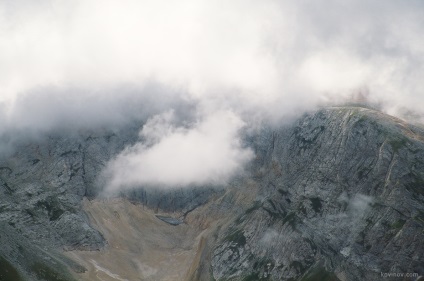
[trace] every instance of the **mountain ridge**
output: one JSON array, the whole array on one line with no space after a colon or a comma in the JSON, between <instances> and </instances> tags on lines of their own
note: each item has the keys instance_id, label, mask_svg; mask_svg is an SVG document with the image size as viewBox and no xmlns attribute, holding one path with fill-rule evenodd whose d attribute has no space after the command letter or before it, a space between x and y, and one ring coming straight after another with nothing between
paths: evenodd
<instances>
[{"instance_id":1,"label":"mountain ridge","mask_svg":"<svg viewBox=\"0 0 424 281\"><path fill-rule=\"evenodd\" d=\"M159 214L183 220L186 227L195 233L195 243L188 246L191 258L187 260L188 268L182 269L185 280L310 280L322 275L329 280L376 280L381 272L412 272L423 273L423 248L424 198L424 132L421 128L375 110L359 107L330 107L306 114L293 123L279 127L264 127L244 139L245 144L254 150L256 157L246 168L246 172L230 181L226 188L196 187L166 191L143 189L125 192L122 196L133 203L134 208L145 208L146 214ZM111 246L108 242L114 234L104 235L99 227L95 227L83 202L83 197L97 202L96 195L99 191L95 181L104 164L126 146L137 139L138 132L135 127L115 132L91 133L73 138L50 138L45 142L24 145L11 157L1 160L0 176L2 197L0 221L7 223L12 232L20 232L25 238L46 249L40 260L52 260L70 268L65 275L79 279L97 269L79 257L73 263L68 259L52 258L54 250L66 249L68 258L78 251L98 254L96 262L99 267L106 268L107 263L100 264L101 255L107 254ZM20 261L12 252L0 251L0 256L9 261L23 277L44 280ZM132 276L142 276L143 270L135 267L127 272ZM153 229L161 223L151 220ZM158 280L153 275L142 280ZM145 229L139 232L141 244ZM48 268L54 268L54 263L46 262ZM172 230L166 239L172 239Z\"/></svg>"}]
</instances>

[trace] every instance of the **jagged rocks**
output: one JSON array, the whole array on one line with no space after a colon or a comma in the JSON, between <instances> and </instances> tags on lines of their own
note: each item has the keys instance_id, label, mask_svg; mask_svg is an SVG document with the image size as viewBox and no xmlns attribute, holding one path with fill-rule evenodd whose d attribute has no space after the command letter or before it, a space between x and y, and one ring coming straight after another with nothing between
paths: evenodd
<instances>
[{"instance_id":1,"label":"jagged rocks","mask_svg":"<svg viewBox=\"0 0 424 281\"><path fill-rule=\"evenodd\" d=\"M214 250L212 263L213 277L218 280L295 280L303 278L307 280L317 272L326 272L327 280L376 280L382 272L423 272L424 245L420 241L424 241L422 213L424 209L422 202L424 186L421 180L424 175L424 134L422 130L376 111L362 108L328 108L302 118L292 127L265 131L269 136L260 136L261 142L252 143L259 155L260 162L253 168L262 172L254 177L260 186L254 209L247 210L224 232L221 244ZM236 228L239 236L244 238L231 242L225 238L231 235Z\"/></svg>"},{"instance_id":2,"label":"jagged rocks","mask_svg":"<svg viewBox=\"0 0 424 281\"><path fill-rule=\"evenodd\" d=\"M198 228L202 235L202 252L196 256L196 264L190 267L188 280L202 280L209 278L222 280L377 280L382 272L415 272L423 274L424 243L424 130L374 110L356 107L337 107L323 109L304 116L292 124L286 124L280 128L265 126L255 134L245 135L245 144L255 150L256 158L247 168L246 173L235 179L226 188L208 187L195 187L166 190L139 188L119 194L135 205L140 204L155 212L184 221L183 226ZM20 145L13 155L0 160L0 221L5 227L0 228L0 237L7 246L0 250L1 265L13 267L25 280L44 279L31 270L32 263L20 263L19 248L43 249L43 255L34 255L34 259L51 269L55 263L65 265L51 253L56 249L75 250L99 250L108 245L103 235L91 225L88 216L81 208L83 198L95 198L103 188L98 183L98 175L109 159L137 140L139 125L114 131L83 132L73 135L60 135Z\"/></svg>"}]
</instances>

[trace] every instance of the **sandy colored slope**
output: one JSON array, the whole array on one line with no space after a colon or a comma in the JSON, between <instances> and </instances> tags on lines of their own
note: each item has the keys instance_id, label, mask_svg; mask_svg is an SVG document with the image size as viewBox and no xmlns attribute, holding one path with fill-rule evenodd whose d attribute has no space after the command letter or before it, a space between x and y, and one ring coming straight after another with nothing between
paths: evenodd
<instances>
[{"instance_id":1,"label":"sandy colored slope","mask_svg":"<svg viewBox=\"0 0 424 281\"><path fill-rule=\"evenodd\" d=\"M201 230L186 224L175 226L170 225L156 218L152 211L145 209L139 205L135 205L123 199L116 199L106 201L96 200L90 201L84 200L84 209L90 217L93 226L102 232L108 242L108 246L100 251L76 251L68 252L67 255L86 267L88 271L82 274L78 274L77 278L84 280L94 280L104 281L127 280L131 281L140 280L184 280L195 259L201 236Z\"/></svg>"}]
</instances>

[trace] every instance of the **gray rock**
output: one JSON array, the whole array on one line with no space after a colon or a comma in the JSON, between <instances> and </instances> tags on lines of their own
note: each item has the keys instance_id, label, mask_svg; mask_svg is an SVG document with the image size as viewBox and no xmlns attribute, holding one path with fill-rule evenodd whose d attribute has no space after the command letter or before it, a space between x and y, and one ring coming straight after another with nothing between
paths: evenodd
<instances>
[{"instance_id":1,"label":"gray rock","mask_svg":"<svg viewBox=\"0 0 424 281\"><path fill-rule=\"evenodd\" d=\"M294 126L280 129L265 129L257 136L251 139L259 160L251 167L260 190L253 208L240 215L222 235L223 239L213 252L212 267L215 280L240 280L244 278L282 280L295 280L303 278L318 279L325 275L330 280L377 280L382 272L423 272L424 238L424 134L422 129L406 124L402 121L373 110L362 108L328 108L303 117Z\"/></svg>"},{"instance_id":2,"label":"gray rock","mask_svg":"<svg viewBox=\"0 0 424 281\"><path fill-rule=\"evenodd\" d=\"M8 252L0 252L0 256L17 267L25 280L38 280L30 264L21 265L19 260L10 253L16 252L21 239L27 240L29 244L45 249L46 253L54 252L58 250L99 250L108 245L101 233L90 225L88 217L82 210L82 201L83 197L92 198L98 196L102 189L99 174L109 160L120 152L128 145L135 143L138 139L140 124L136 126L127 126L117 130L100 129L93 131L83 131L76 133L69 133L57 132L47 137L23 141L13 149L16 151L7 157L0 158L0 223L7 225L9 230L20 234L19 239L13 241L13 235L9 235L11 239L8 244L15 249ZM135 202L140 202L153 209L178 212L182 217L198 206L208 201L212 195L222 191L209 188L201 188L181 189L167 192L139 187L133 190L120 194ZM80 267L67 262L74 270L81 271ZM34 254L34 260L45 260ZM4 234L6 230L0 228L0 236Z\"/></svg>"},{"instance_id":3,"label":"gray rock","mask_svg":"<svg viewBox=\"0 0 424 281\"><path fill-rule=\"evenodd\" d=\"M188 187L170 190L145 188L140 186L119 195L134 202L145 205L156 212L169 213L181 223L197 208L204 206L206 211L202 216L217 220L218 228L205 238L206 250L202 253L197 276L212 276L217 280L377 280L382 272L424 272L424 161L424 130L374 110L357 107L326 108L304 116L294 123L278 127L265 126L256 132L245 136L245 144L255 150L256 158L248 166L245 173L232 180L227 187ZM115 130L84 131L77 134L53 134L49 137L20 143L13 154L0 160L0 240L2 244L0 264L14 267L24 280L44 280L32 270L34 260L49 268L56 268L65 273L67 266L81 272L83 268L62 258L57 250L98 250L108 245L101 233L90 226L88 217L81 209L83 197L93 198L99 195L102 185L98 178L100 172L109 159L138 140L139 124ZM22 256L20 248L28 252Z\"/></svg>"}]
</instances>

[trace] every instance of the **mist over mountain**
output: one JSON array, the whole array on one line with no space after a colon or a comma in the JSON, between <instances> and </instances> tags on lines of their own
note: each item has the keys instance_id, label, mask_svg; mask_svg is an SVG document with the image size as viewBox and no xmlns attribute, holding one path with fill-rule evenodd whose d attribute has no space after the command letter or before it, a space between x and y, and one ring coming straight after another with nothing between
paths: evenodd
<instances>
[{"instance_id":1,"label":"mist over mountain","mask_svg":"<svg viewBox=\"0 0 424 281\"><path fill-rule=\"evenodd\" d=\"M0 4L1 37L0 52L0 103L2 118L1 134L4 150L12 149L13 143L27 136L34 137L55 130L73 130L102 127L115 127L138 119L141 125L171 110L184 124L184 129L196 131L197 125L224 111L250 128L262 122L285 122L300 116L304 112L325 105L352 102L370 103L393 115L422 120L423 43L421 33L423 5L418 1L412 1L406 5L400 1L379 2L357 1L336 2L246 1L216 2L187 0L179 3L169 3L165 1L105 1L100 4L95 1L76 1L72 3L42 0L36 2L23 0L19 1L5 1ZM239 142L240 135L233 134L227 145ZM220 128L216 125L212 130L208 135L218 135ZM232 124L231 120L222 118L221 126ZM205 172L205 178L213 177Z\"/></svg>"},{"instance_id":2,"label":"mist over mountain","mask_svg":"<svg viewBox=\"0 0 424 281\"><path fill-rule=\"evenodd\" d=\"M157 134L148 131L163 121L157 120L142 130L147 149L139 146L139 126L132 124L115 131L110 129L97 129L72 135L52 134L47 138L21 144L11 156L2 158L0 165L1 192L0 235L1 277L5 280L190 280L326 280L378 280L382 273L411 273L409 280L415 280L422 271L424 211L423 183L424 129L372 109L345 106L325 108L305 115L289 124L266 126L247 134L242 143L232 148L246 155L244 169L226 177L220 173L231 173L231 166L218 166L199 151L203 165L197 168L190 157L176 157L173 149L165 156L173 167L158 168L151 159L157 157L155 145L168 146L155 138L169 131L171 144L197 141L206 137L216 140L213 145L221 145L220 136L201 135L203 123L191 133L168 127ZM113 178L102 186L101 175L110 164L117 165L115 174L125 181L125 185ZM211 170L219 178L201 182ZM192 168L200 175L192 179ZM224 164L233 159L230 151ZM145 174L143 169L157 170ZM123 159L139 162L122 163Z\"/></svg>"},{"instance_id":3,"label":"mist over mountain","mask_svg":"<svg viewBox=\"0 0 424 281\"><path fill-rule=\"evenodd\" d=\"M424 4L419 1L301 1L251 0L217 1L193 0L173 1L128 0L116 1L6 0L0 2L0 202L1 245L9 245L0 251L0 280L198 280L375 280L383 272L412 272L424 275L422 265L423 188L424 56ZM389 258L389 251L398 253Z\"/></svg>"}]
</instances>

